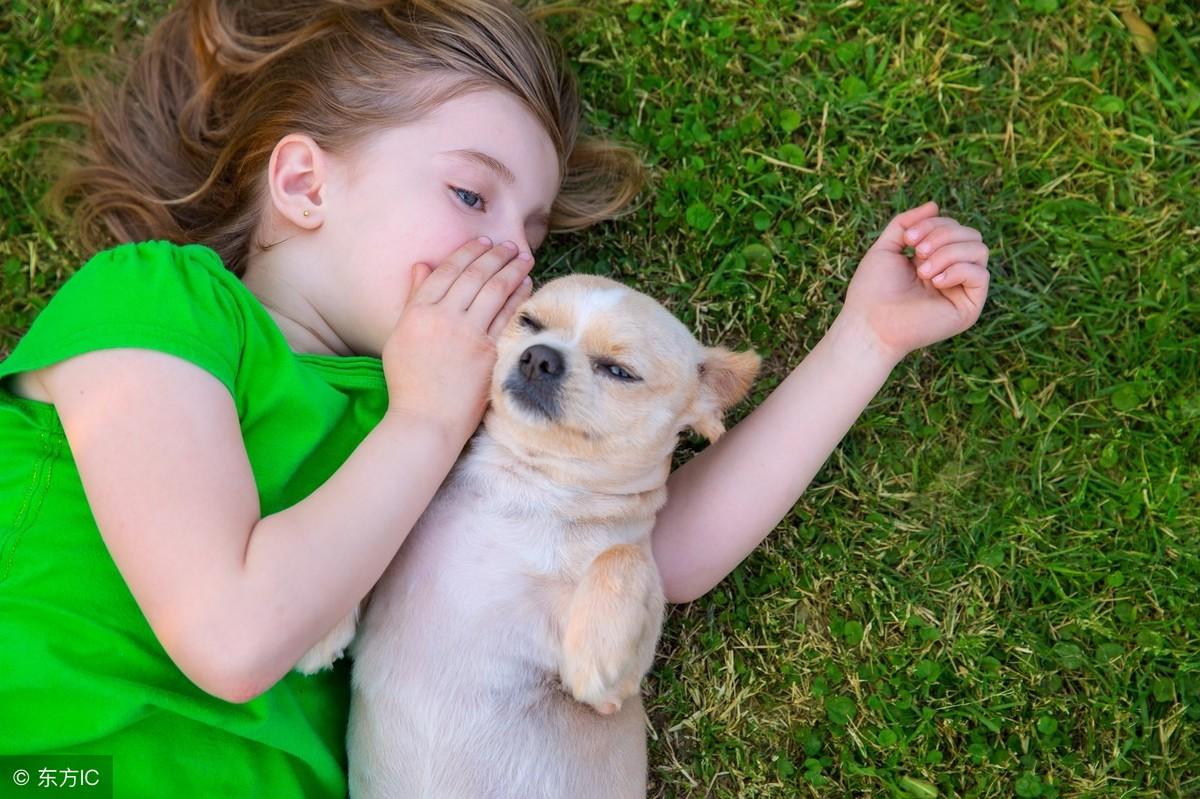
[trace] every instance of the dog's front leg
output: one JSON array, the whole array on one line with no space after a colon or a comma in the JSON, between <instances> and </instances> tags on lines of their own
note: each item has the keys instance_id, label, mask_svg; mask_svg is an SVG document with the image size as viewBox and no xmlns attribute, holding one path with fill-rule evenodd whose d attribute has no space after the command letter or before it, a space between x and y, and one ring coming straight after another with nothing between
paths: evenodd
<instances>
[{"instance_id":1,"label":"dog's front leg","mask_svg":"<svg viewBox=\"0 0 1200 799\"><path fill-rule=\"evenodd\" d=\"M563 636L560 671L564 687L579 701L590 705L599 713L607 715L618 711L623 701L638 693L642 678L652 665L656 643L661 631L665 602L659 573L646 543L646 547L630 544L614 546L603 551L592 561L570 600Z\"/></svg>"}]
</instances>

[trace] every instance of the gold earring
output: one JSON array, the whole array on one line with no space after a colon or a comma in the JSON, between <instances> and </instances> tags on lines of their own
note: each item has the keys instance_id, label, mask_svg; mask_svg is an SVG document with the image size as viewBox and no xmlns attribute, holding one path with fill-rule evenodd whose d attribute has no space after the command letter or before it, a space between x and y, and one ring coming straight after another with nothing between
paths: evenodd
<instances>
[{"instance_id":1,"label":"gold earring","mask_svg":"<svg viewBox=\"0 0 1200 799\"><path fill-rule=\"evenodd\" d=\"M303 216L307 217L310 215L310 211L306 209L306 210L303 211Z\"/></svg>"}]
</instances>

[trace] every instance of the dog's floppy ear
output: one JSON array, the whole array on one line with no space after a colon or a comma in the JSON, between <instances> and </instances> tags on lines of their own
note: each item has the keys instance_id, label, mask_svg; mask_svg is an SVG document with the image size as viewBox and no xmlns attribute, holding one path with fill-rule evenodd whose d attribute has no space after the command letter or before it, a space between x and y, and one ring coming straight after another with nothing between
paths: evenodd
<instances>
[{"instance_id":1,"label":"dog's floppy ear","mask_svg":"<svg viewBox=\"0 0 1200 799\"><path fill-rule=\"evenodd\" d=\"M705 357L700 367L700 390L686 416L686 425L711 442L715 442L725 431L723 420L724 412L745 397L761 366L761 357L752 351L732 352L723 346L704 348Z\"/></svg>"}]
</instances>

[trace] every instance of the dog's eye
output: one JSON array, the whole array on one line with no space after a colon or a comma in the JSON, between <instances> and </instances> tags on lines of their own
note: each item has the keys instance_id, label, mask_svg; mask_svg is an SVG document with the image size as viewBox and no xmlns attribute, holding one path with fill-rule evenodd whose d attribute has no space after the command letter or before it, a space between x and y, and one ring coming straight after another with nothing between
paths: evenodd
<instances>
[{"instance_id":1,"label":"dog's eye","mask_svg":"<svg viewBox=\"0 0 1200 799\"><path fill-rule=\"evenodd\" d=\"M544 327L527 314L522 313L519 318L520 323L525 326L536 332L542 331Z\"/></svg>"},{"instance_id":2,"label":"dog's eye","mask_svg":"<svg viewBox=\"0 0 1200 799\"><path fill-rule=\"evenodd\" d=\"M606 375L625 381L636 382L642 379L628 372L624 368L617 364L609 362L597 362L596 368Z\"/></svg>"}]
</instances>

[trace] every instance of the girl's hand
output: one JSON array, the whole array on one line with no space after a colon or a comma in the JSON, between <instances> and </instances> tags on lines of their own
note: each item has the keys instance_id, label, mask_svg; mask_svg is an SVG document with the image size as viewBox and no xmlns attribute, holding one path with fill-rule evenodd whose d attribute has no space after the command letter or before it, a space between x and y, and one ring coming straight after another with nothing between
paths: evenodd
<instances>
[{"instance_id":1,"label":"girl's hand","mask_svg":"<svg viewBox=\"0 0 1200 799\"><path fill-rule=\"evenodd\" d=\"M987 264L989 252L979 232L947 217L939 217L937 204L930 202L895 216L861 261L849 285L842 314L857 315L876 338L880 349L898 362L911 351L962 332L977 321L990 285ZM914 246L916 251L913 260L903 254L904 246Z\"/></svg>"},{"instance_id":2,"label":"girl's hand","mask_svg":"<svg viewBox=\"0 0 1200 799\"><path fill-rule=\"evenodd\" d=\"M532 285L524 280L533 266L533 258L509 242L494 245L485 239L469 242L432 270L422 263L413 266L413 287L397 325L383 347L382 359L389 396L389 411L431 421L463 444L475 430L485 410L496 356L495 341L519 305L531 295Z\"/></svg>"}]
</instances>

